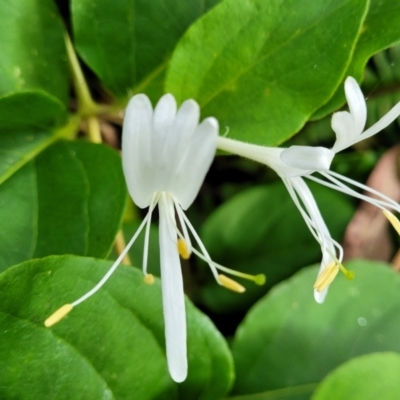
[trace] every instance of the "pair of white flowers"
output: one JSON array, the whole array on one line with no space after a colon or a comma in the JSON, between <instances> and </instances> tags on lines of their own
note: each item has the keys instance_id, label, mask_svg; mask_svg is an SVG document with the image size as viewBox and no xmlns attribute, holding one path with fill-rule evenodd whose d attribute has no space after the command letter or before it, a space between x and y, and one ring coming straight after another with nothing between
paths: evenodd
<instances>
[{"instance_id":1,"label":"pair of white flowers","mask_svg":"<svg viewBox=\"0 0 400 400\"><path fill-rule=\"evenodd\" d=\"M192 100L185 101L178 110L173 95L167 94L161 98L154 110L148 98L142 94L134 96L127 107L123 128L122 151L123 167L130 195L137 206L149 209L147 215L125 249L101 281L90 291L75 302L63 306L45 321L46 326L51 326L65 316L71 309L91 296L102 286L115 270L141 231L145 228L145 240L143 262L143 272L147 283L153 282L153 276L147 273L147 258L151 217L154 209L158 204L160 225L159 234L162 291L168 368L172 378L177 382L181 382L187 377L186 324L183 283L179 257L188 258L192 252L208 263L217 282L231 290L241 292L245 289L235 281L222 274L217 270L261 283L266 279L262 275L252 276L233 271L212 261L195 230L183 212L193 203L213 159L217 148L263 163L274 169L282 179L311 232L321 246L322 260L314 291L316 302L323 303L329 285L340 269L351 279L352 273L342 266L343 249L331 236L304 178L310 179L329 187L370 202L383 210L400 235L400 223L388 209L400 211L399 205L382 194L329 170L333 158L336 153L382 130L400 114L400 103L374 125L365 131L366 107L363 95L356 81L350 77L345 81L345 91L350 112L338 112L333 115L332 126L337 138L332 149L322 147L294 146L285 149L258 146L218 136L218 122L214 117L207 118L199 124L200 110L198 104ZM367 194L361 194L351 188L348 184L364 190ZM193 248L190 233L200 250Z\"/></svg>"}]
</instances>

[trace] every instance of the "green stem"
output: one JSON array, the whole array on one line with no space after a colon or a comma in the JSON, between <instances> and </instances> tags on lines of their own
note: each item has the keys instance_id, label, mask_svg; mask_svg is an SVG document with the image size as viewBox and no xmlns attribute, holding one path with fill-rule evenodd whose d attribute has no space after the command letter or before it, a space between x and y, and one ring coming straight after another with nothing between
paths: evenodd
<instances>
[{"instance_id":1,"label":"green stem","mask_svg":"<svg viewBox=\"0 0 400 400\"><path fill-rule=\"evenodd\" d=\"M88 131L88 135L91 142L96 143L102 143L102 138L101 134L99 121L97 117L93 116L91 116L86 119Z\"/></svg>"},{"instance_id":2,"label":"green stem","mask_svg":"<svg viewBox=\"0 0 400 400\"><path fill-rule=\"evenodd\" d=\"M74 87L78 101L78 114L86 119L89 139L95 143L101 143L102 141L100 126L97 115L101 112L101 107L95 103L91 96L89 88L86 81L78 59L71 41L67 33L65 33L65 39L68 58Z\"/></svg>"},{"instance_id":3,"label":"green stem","mask_svg":"<svg viewBox=\"0 0 400 400\"><path fill-rule=\"evenodd\" d=\"M90 93L89 88L87 84L71 41L67 33L65 33L65 39L68 58L69 63L71 70L74 88L76 93L79 104L79 111L81 115L86 116L90 115L97 114L98 108L97 104L93 100Z\"/></svg>"}]
</instances>

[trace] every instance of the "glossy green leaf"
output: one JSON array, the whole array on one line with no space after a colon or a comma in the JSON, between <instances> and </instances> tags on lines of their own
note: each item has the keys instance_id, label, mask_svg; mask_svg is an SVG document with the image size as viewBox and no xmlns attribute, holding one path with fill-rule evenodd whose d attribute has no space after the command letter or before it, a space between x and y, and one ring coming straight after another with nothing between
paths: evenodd
<instances>
[{"instance_id":1,"label":"glossy green leaf","mask_svg":"<svg viewBox=\"0 0 400 400\"><path fill-rule=\"evenodd\" d=\"M9 130L1 132L0 137L1 146L0 149L0 185L9 178L44 149L53 143L56 138L54 136L49 130L42 130L26 129L28 130L21 131Z\"/></svg>"},{"instance_id":2,"label":"glossy green leaf","mask_svg":"<svg viewBox=\"0 0 400 400\"><path fill-rule=\"evenodd\" d=\"M233 351L237 375L235 393L242 394L254 393L320 382L327 374L339 365L356 356L372 352L387 351L400 352L400 343L398 339L400 321L397 317L400 311L400 276L388 266L382 263L367 261L354 261L346 263L347 267L355 271L357 277L352 281L348 281L341 273L332 284L324 304L318 304L314 301L312 288L319 268L315 267L302 270L292 278L275 287L270 293L255 305L239 328L233 343ZM290 397L297 400L309 398L302 396Z\"/></svg>"},{"instance_id":3,"label":"glossy green leaf","mask_svg":"<svg viewBox=\"0 0 400 400\"><path fill-rule=\"evenodd\" d=\"M33 117L29 120L13 123L18 129L11 129L9 122L3 122L8 128L0 131L0 185L12 176L21 168L47 148L60 139L69 139L75 135L79 126L80 118L75 116L70 118L67 124L57 129L41 128L32 127L36 122L44 121L49 115L46 111ZM15 98L20 97L16 93ZM10 98L14 98L13 94Z\"/></svg>"},{"instance_id":4,"label":"glossy green leaf","mask_svg":"<svg viewBox=\"0 0 400 400\"><path fill-rule=\"evenodd\" d=\"M187 98L195 98L201 106L203 116L212 115L218 119L222 130L229 126L229 137L264 145L277 145L299 130L313 112L330 98L336 89L351 58L354 46L366 12L367 0L344 0L327 2L323 0L303 2L301 8L296 1L227 0L216 7L192 26L180 41L172 57L166 79L166 91L174 94L181 101Z\"/></svg>"},{"instance_id":5,"label":"glossy green leaf","mask_svg":"<svg viewBox=\"0 0 400 400\"><path fill-rule=\"evenodd\" d=\"M178 40L190 24L220 0L193 0L189 2L177 0L115 0L111 2L107 0L72 0L72 15L75 41L77 49L82 58L95 72L107 88L119 97L125 97L132 91L142 91L165 70L169 56Z\"/></svg>"},{"instance_id":6,"label":"glossy green leaf","mask_svg":"<svg viewBox=\"0 0 400 400\"><path fill-rule=\"evenodd\" d=\"M249 189L226 202L213 213L202 227L202 238L213 260L232 269L252 274L264 273L267 277L267 285L258 286L251 282L241 281L246 288L246 292L240 295L226 290L221 290L220 286L213 281L202 289L202 299L206 306L216 312L230 312L234 310L245 310L277 283L291 275L300 268L321 260L321 249L309 231L300 213L294 204L285 187L281 182ZM333 237L340 241L345 228L353 212L353 208L344 196L327 188L311 183L310 186ZM332 213L332 208L338 212Z\"/></svg>"},{"instance_id":7,"label":"glossy green leaf","mask_svg":"<svg viewBox=\"0 0 400 400\"><path fill-rule=\"evenodd\" d=\"M347 362L340 366L327 376L318 388L312 398L312 400L335 400L340 399L363 400L371 400L375 399L386 400L395 400L400 392L400 383L399 379L400 369L400 354L387 352L388 353L378 353L361 356Z\"/></svg>"},{"instance_id":8,"label":"glossy green leaf","mask_svg":"<svg viewBox=\"0 0 400 400\"><path fill-rule=\"evenodd\" d=\"M22 91L0 98L0 139L3 148L2 134L4 130L34 128L42 128L54 127L66 121L66 110L64 105L57 99L42 91Z\"/></svg>"},{"instance_id":9,"label":"glossy green leaf","mask_svg":"<svg viewBox=\"0 0 400 400\"><path fill-rule=\"evenodd\" d=\"M94 371L99 376L101 387L108 388L116 399L164 400L187 399L200 399L205 400L220 399L228 390L233 378L231 357L225 341L209 320L187 301L189 375L186 381L179 385L173 382L168 373L165 356L161 292L161 287L158 280L152 285L144 284L142 273L135 268L120 266L104 287L96 295L77 307L62 321L49 330L43 327L43 320L62 304L75 300L95 285L110 267L110 262L72 256L53 256L43 259L33 260L12 268L0 275L0 313L5 316L0 329L0 350L10 353L8 348L12 343L15 354L12 365L7 361L8 367L18 371L21 363L25 363L26 375L15 374L7 377L0 373L0 386L8 398L13 388L18 388L20 397L28 400L42 398L58 400L58 397L45 396L48 386L63 379L67 382L75 378L77 387L87 384L89 390L95 390ZM42 373L40 380L36 381L36 392L41 394L35 398L24 384L37 374L36 366L40 363L47 368L47 359L53 368L50 374ZM38 339L28 359L23 353L27 346L25 340L33 340L37 332ZM62 355L63 365L54 360L56 353ZM20 328L11 330L10 320ZM4 360L5 353L0 353L0 359ZM74 391L65 387L67 393Z\"/></svg>"},{"instance_id":10,"label":"glossy green leaf","mask_svg":"<svg viewBox=\"0 0 400 400\"><path fill-rule=\"evenodd\" d=\"M57 340L51 332L44 329L25 319L14 318L11 314L0 312L1 339L0 344L0 367L1 371L0 380L0 399L49 399L60 400L81 399L83 392L85 397L89 399L110 400L115 399L104 380L86 359L73 348L61 340ZM65 371L61 375L60 371Z\"/></svg>"},{"instance_id":11,"label":"glossy green leaf","mask_svg":"<svg viewBox=\"0 0 400 400\"><path fill-rule=\"evenodd\" d=\"M362 33L356 46L352 60L344 77L351 76L360 81L363 75L364 68L369 58L375 54L395 44L400 42L400 31L398 27L398 23L400 19L400 4L392 0L371 0L369 10L362 29ZM318 119L334 111L345 103L343 87L340 85L337 91L330 101L315 113L312 118Z\"/></svg>"},{"instance_id":12,"label":"glossy green leaf","mask_svg":"<svg viewBox=\"0 0 400 400\"><path fill-rule=\"evenodd\" d=\"M264 392L244 395L234 396L226 399L233 400L297 400L301 399L308 400L317 386L317 384L306 384L304 385L293 386L286 388L266 391Z\"/></svg>"},{"instance_id":13,"label":"glossy green leaf","mask_svg":"<svg viewBox=\"0 0 400 400\"><path fill-rule=\"evenodd\" d=\"M0 232L0 269L4 268L33 257L40 257L51 254L63 254L68 253L101 257L105 257L109 252L120 224L126 201L126 188L119 155L111 149L104 146L81 142L58 142L20 169L0 186L0 218L2 225Z\"/></svg>"},{"instance_id":14,"label":"glossy green leaf","mask_svg":"<svg viewBox=\"0 0 400 400\"><path fill-rule=\"evenodd\" d=\"M69 77L66 52L63 35L63 26L56 7L51 0L2 0L0 4L0 41L1 45L0 60L0 95L30 89L40 89L59 99L62 103L66 104L68 99Z\"/></svg>"}]
</instances>

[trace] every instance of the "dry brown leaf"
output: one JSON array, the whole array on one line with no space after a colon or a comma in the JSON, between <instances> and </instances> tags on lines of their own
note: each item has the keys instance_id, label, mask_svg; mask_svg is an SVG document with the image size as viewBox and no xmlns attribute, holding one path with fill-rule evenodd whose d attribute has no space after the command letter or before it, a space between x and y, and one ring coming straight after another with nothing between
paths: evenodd
<instances>
[{"instance_id":1,"label":"dry brown leaf","mask_svg":"<svg viewBox=\"0 0 400 400\"><path fill-rule=\"evenodd\" d=\"M393 254L393 246L388 229L389 225L388 221L382 213L380 209L367 202L362 201L352 219L348 225L345 233L343 245L346 259L357 258L361 258L374 260L389 261ZM400 202L400 182L398 176L398 160L400 152L400 146L396 146L385 153L375 167L368 179L366 184L370 187L384 194L397 202ZM399 267L400 265L400 255L399 257Z\"/></svg>"}]
</instances>

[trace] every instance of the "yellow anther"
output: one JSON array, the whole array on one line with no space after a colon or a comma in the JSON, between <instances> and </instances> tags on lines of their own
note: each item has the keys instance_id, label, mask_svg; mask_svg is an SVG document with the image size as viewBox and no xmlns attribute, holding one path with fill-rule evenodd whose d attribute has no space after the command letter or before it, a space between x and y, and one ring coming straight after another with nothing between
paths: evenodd
<instances>
[{"instance_id":1,"label":"yellow anther","mask_svg":"<svg viewBox=\"0 0 400 400\"><path fill-rule=\"evenodd\" d=\"M400 221L396 218L394 214L389 211L385 209L382 211L385 216L392 225L399 235L400 235Z\"/></svg>"},{"instance_id":2,"label":"yellow anther","mask_svg":"<svg viewBox=\"0 0 400 400\"><path fill-rule=\"evenodd\" d=\"M190 253L187 244L185 240L181 238L179 238L177 243L178 251L181 257L186 260L190 258Z\"/></svg>"},{"instance_id":3,"label":"yellow anther","mask_svg":"<svg viewBox=\"0 0 400 400\"><path fill-rule=\"evenodd\" d=\"M145 274L143 281L147 284L152 285L154 283L154 279L155 280L153 275L151 274L147 274L146 276Z\"/></svg>"},{"instance_id":4,"label":"yellow anther","mask_svg":"<svg viewBox=\"0 0 400 400\"><path fill-rule=\"evenodd\" d=\"M46 327L50 327L57 323L67 315L73 308L74 307L70 304L65 304L60 308L56 311L49 317L45 320L44 324Z\"/></svg>"},{"instance_id":5,"label":"yellow anther","mask_svg":"<svg viewBox=\"0 0 400 400\"><path fill-rule=\"evenodd\" d=\"M318 292L322 292L325 288L329 286L331 282L335 279L336 276L339 271L339 267L337 263L333 261L329 264L326 267L319 276L316 281L314 285L314 290L315 288Z\"/></svg>"},{"instance_id":6,"label":"yellow anther","mask_svg":"<svg viewBox=\"0 0 400 400\"><path fill-rule=\"evenodd\" d=\"M239 293L241 293L245 292L245 288L237 282L230 278L222 274L221 273L218 277L219 283L226 288L233 291Z\"/></svg>"},{"instance_id":7,"label":"yellow anther","mask_svg":"<svg viewBox=\"0 0 400 400\"><path fill-rule=\"evenodd\" d=\"M321 292L332 283L339 271L339 270L345 275L348 280L352 280L355 276L355 272L351 270L347 270L342 264L337 261L334 261L329 264L325 268L317 279L314 285L314 289L315 289L319 292Z\"/></svg>"}]
</instances>

